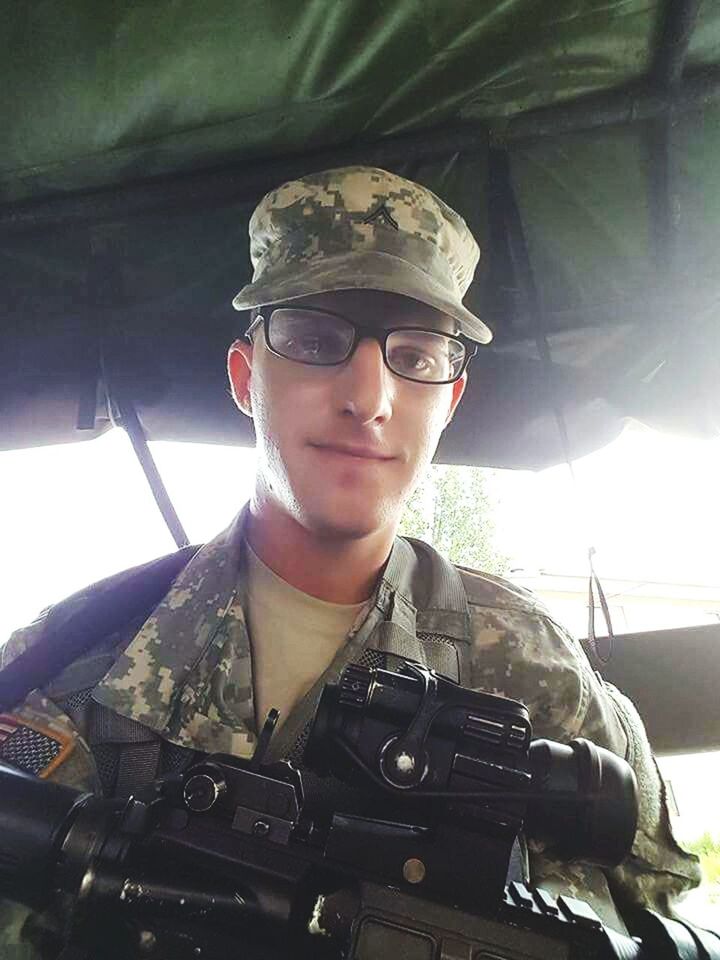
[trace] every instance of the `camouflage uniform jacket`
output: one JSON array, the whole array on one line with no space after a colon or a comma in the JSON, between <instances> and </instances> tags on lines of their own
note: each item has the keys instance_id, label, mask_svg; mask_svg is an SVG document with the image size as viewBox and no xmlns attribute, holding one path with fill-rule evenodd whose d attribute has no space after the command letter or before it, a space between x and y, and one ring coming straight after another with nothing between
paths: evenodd
<instances>
[{"instance_id":1,"label":"camouflage uniform jacket","mask_svg":"<svg viewBox=\"0 0 720 960\"><path fill-rule=\"evenodd\" d=\"M359 615L332 664L291 713L270 746L274 756L287 755L313 712L324 683L336 680L344 666L370 646L433 663L432 650L450 651L463 685L523 701L529 709L534 735L564 741L580 735L625 757L636 770L640 791L639 826L631 855L621 867L608 871L582 864L561 864L552 860L552 850L530 850L531 881L590 901L605 921L623 930L612 901L642 905L670 914L674 897L700 882L697 859L681 850L672 837L663 787L640 720L632 704L593 670L580 645L552 620L530 593L495 577L451 565L423 542L397 538L373 595ZM256 743L251 647L245 620L243 511L228 529L198 551L153 612L98 643L88 654L68 667L43 690L34 690L14 712L15 719L54 732L72 747L49 776L77 787L100 791L100 781L82 717L72 720L61 708L69 693L92 684L92 699L179 746L251 757ZM42 638L47 610L36 622L14 633L1 653L3 666ZM127 574L119 574L74 595L54 609L54 617L70 616L93 596L111 589ZM19 920L5 922L0 907L0 926L5 926L5 944L17 936ZM35 956L18 948L1 956Z\"/></svg>"}]
</instances>

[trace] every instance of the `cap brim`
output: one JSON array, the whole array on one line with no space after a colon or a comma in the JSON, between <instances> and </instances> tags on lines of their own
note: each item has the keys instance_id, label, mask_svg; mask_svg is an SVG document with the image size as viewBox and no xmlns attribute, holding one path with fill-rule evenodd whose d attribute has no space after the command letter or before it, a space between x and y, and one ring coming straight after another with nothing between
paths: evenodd
<instances>
[{"instance_id":1,"label":"cap brim","mask_svg":"<svg viewBox=\"0 0 720 960\"><path fill-rule=\"evenodd\" d=\"M482 344L490 343L493 332L457 299L450 298L446 288L415 265L394 255L380 251L366 251L361 253L348 253L313 261L303 268L297 263L268 273L256 282L243 287L233 300L234 309L242 310L289 301L314 294L344 290L367 289L384 291L410 297L437 309L455 319L462 334Z\"/></svg>"}]
</instances>

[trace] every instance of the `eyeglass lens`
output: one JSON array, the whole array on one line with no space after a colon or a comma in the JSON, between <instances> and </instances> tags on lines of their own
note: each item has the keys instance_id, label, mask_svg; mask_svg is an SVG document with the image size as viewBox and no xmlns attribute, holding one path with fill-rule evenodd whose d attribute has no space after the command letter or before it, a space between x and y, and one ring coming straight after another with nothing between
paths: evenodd
<instances>
[{"instance_id":1,"label":"eyeglass lens","mask_svg":"<svg viewBox=\"0 0 720 960\"><path fill-rule=\"evenodd\" d=\"M269 325L269 346L283 357L303 363L318 365L330 365L342 363L350 355L355 335L353 325L339 317L316 310L280 308L271 313ZM401 376L422 382L444 382L456 378L462 369L465 358L465 347L462 342L444 334L427 331L397 329L388 335L386 345L386 362L391 370Z\"/></svg>"}]
</instances>

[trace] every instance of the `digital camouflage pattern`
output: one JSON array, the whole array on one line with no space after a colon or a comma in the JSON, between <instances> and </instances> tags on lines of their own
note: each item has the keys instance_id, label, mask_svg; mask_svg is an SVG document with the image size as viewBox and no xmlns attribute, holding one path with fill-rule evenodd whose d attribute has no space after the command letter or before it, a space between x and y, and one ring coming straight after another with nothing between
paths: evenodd
<instances>
[{"instance_id":1,"label":"digital camouflage pattern","mask_svg":"<svg viewBox=\"0 0 720 960\"><path fill-rule=\"evenodd\" d=\"M252 215L249 226L253 281L239 292L232 304L239 310L287 301L306 295L345 289L374 289L405 295L426 303L455 318L462 333L483 344L493 337L488 327L461 303L473 277L481 252L464 219L428 189L380 168L354 166L319 172L284 184L266 194Z\"/></svg>"},{"instance_id":2,"label":"digital camouflage pattern","mask_svg":"<svg viewBox=\"0 0 720 960\"><path fill-rule=\"evenodd\" d=\"M597 904L608 896L606 880L620 902L649 907L667 915L673 911L672 901L679 893L700 883L697 859L683 851L673 838L663 783L646 738L642 722L632 703L591 669L579 644L546 616L522 616L517 607L509 614L485 610L477 612L470 604L475 625L472 686L522 700L530 711L534 735L564 741L581 735L627 759L635 769L639 791L639 820L631 856L618 868L604 871L581 864L563 864L552 860L552 852L536 845L532 850L533 881L559 893L565 890L582 899L591 899L587 891L594 891L596 911L607 921L608 914Z\"/></svg>"},{"instance_id":3,"label":"digital camouflage pattern","mask_svg":"<svg viewBox=\"0 0 720 960\"><path fill-rule=\"evenodd\" d=\"M256 740L250 650L237 574L245 562L237 522L205 547L181 572L174 586L92 694L95 699L123 715L144 724L174 743L207 751L219 750L243 757L252 756Z\"/></svg>"},{"instance_id":4,"label":"digital camouflage pattern","mask_svg":"<svg viewBox=\"0 0 720 960\"><path fill-rule=\"evenodd\" d=\"M682 851L672 837L662 785L640 719L629 701L597 676L577 642L553 622L531 594L500 579L458 567L469 602L465 611L437 598L444 561L427 545L398 538L373 596L359 616L333 663L290 715L272 745L276 756L286 755L293 736L312 713L323 683L336 680L344 666L376 641L390 622L409 637L409 630L446 637L454 643L459 655L461 681L467 685L523 701L529 709L535 735L564 741L582 735L628 759L634 766L640 788L639 827L631 855L620 868L605 871L585 864L564 864L553 860L551 849L531 848L531 881L589 901L605 922L622 930L610 890L619 902L648 906L667 914L675 896L699 883L698 859ZM179 575L167 595L144 624L113 637L116 651L113 665L100 676L92 697L123 715L144 724L171 742L208 751L224 751L251 757L257 736L254 712L251 651L244 613L243 511L228 529L202 548ZM93 757L82 733L52 700L52 690L68 690L62 675L44 692L35 691L16 712L69 733L77 740L72 755L52 776L85 789L98 789ZM44 618L14 635L2 651L3 665L42 637ZM5 903L4 943L17 945L17 912Z\"/></svg>"}]
</instances>

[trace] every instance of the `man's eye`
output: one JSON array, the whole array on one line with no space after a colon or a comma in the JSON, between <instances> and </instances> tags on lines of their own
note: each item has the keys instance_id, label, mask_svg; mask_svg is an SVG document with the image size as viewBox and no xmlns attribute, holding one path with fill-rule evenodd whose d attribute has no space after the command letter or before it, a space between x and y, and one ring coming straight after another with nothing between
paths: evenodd
<instances>
[{"instance_id":1,"label":"man's eye","mask_svg":"<svg viewBox=\"0 0 720 960\"><path fill-rule=\"evenodd\" d=\"M412 374L432 375L437 368L438 364L437 358L426 352L413 348L406 347L393 350L391 357L392 366L400 372L405 372Z\"/></svg>"},{"instance_id":2,"label":"man's eye","mask_svg":"<svg viewBox=\"0 0 720 960\"><path fill-rule=\"evenodd\" d=\"M307 336L306 337L291 339L286 343L291 350L301 352L306 355L313 356L320 354L323 348L323 342L319 337Z\"/></svg>"},{"instance_id":3,"label":"man's eye","mask_svg":"<svg viewBox=\"0 0 720 960\"><path fill-rule=\"evenodd\" d=\"M321 360L325 361L334 359L344 351L345 345L340 338L329 333L325 334L315 333L303 333L299 332L294 335L288 335L283 340L281 352L291 358L310 360Z\"/></svg>"}]
</instances>

